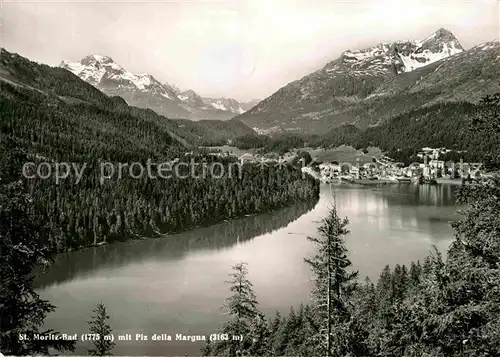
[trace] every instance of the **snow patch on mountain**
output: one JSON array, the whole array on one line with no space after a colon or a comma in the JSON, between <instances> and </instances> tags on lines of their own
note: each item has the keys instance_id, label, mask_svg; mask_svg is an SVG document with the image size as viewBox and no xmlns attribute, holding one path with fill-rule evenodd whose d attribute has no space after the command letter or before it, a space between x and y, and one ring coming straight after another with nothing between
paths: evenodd
<instances>
[{"instance_id":1,"label":"snow patch on mountain","mask_svg":"<svg viewBox=\"0 0 500 357\"><path fill-rule=\"evenodd\" d=\"M168 99L173 100L172 96L171 98L167 93L161 93L162 96Z\"/></svg>"},{"instance_id":2,"label":"snow patch on mountain","mask_svg":"<svg viewBox=\"0 0 500 357\"><path fill-rule=\"evenodd\" d=\"M60 66L72 72L79 77L84 80L94 85L98 84L101 80L106 72L106 68L101 66L91 66L85 65L80 62L75 63L67 61L63 61Z\"/></svg>"},{"instance_id":3,"label":"snow patch on mountain","mask_svg":"<svg viewBox=\"0 0 500 357\"><path fill-rule=\"evenodd\" d=\"M481 50L486 51L494 48L499 46L500 44L499 40L497 39L498 40L491 41L481 44L477 46L475 46Z\"/></svg>"},{"instance_id":4,"label":"snow patch on mountain","mask_svg":"<svg viewBox=\"0 0 500 357\"><path fill-rule=\"evenodd\" d=\"M132 74L133 77L128 79L135 85L135 86L141 90L146 90L146 86L150 86L151 84L151 80L149 76L150 75L144 74L134 75ZM131 72L126 72L129 73Z\"/></svg>"},{"instance_id":5,"label":"snow patch on mountain","mask_svg":"<svg viewBox=\"0 0 500 357\"><path fill-rule=\"evenodd\" d=\"M400 55L400 58L403 63L405 72L412 71L416 69L459 53L463 52L463 48L457 46L452 43L451 44L443 43L442 48L439 52L433 52L427 49L422 50L422 45L417 42L418 49L413 53L407 56L403 55Z\"/></svg>"},{"instance_id":6,"label":"snow patch on mountain","mask_svg":"<svg viewBox=\"0 0 500 357\"><path fill-rule=\"evenodd\" d=\"M214 108L220 110L224 110L222 111L228 110L220 101L217 101L210 103Z\"/></svg>"}]
</instances>

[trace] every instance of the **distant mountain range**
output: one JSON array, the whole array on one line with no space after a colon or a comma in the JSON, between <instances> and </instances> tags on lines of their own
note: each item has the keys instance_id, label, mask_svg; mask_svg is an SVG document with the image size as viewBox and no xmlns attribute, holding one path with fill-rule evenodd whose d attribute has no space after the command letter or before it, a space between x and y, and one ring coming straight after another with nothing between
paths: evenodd
<instances>
[{"instance_id":1,"label":"distant mountain range","mask_svg":"<svg viewBox=\"0 0 500 357\"><path fill-rule=\"evenodd\" d=\"M92 54L77 62L62 61L60 67L68 70L107 94L113 96L120 96L130 105L142 108L149 108L160 114L172 119L211 120L226 120L243 113L258 104L259 100L241 103L231 98L203 98L191 89L183 91L173 85L161 82L148 73L135 74L128 71L107 56Z\"/></svg>"},{"instance_id":2,"label":"distant mountain range","mask_svg":"<svg viewBox=\"0 0 500 357\"><path fill-rule=\"evenodd\" d=\"M370 48L359 50L348 50L342 53L340 57L326 64L323 68L285 86L248 111L236 117L259 133L272 133L291 132L320 134L344 124L353 124L362 129L384 122L393 117L406 111L441 102L469 101L474 103L486 94L497 92L500 79L500 45L498 41L493 41L465 50L451 32L441 28L423 40L398 41L393 43L383 43Z\"/></svg>"},{"instance_id":3,"label":"distant mountain range","mask_svg":"<svg viewBox=\"0 0 500 357\"><path fill-rule=\"evenodd\" d=\"M232 119L223 121L215 120L205 120L195 121L175 119L169 119L156 113L152 110L130 106L120 96L108 96L89 83L90 81L108 83L104 75L95 72L83 71L82 75L87 81L60 67L53 67L33 62L19 55L0 48L0 100L5 107L1 107L6 116L9 109L15 111L30 107L38 108L40 117L27 117L26 120L43 120L49 121L50 115L58 117L59 125L63 125L65 130L83 130L81 135L98 142L108 135L120 135L121 145L129 145L132 151L136 150L139 144L145 147L153 146L153 140L146 135L138 134L146 130L172 145L190 149L199 146L224 145L237 136L256 136L254 131L239 121ZM160 95L168 95L167 88L146 76L130 76L128 80L139 87L143 86ZM67 138L66 134L58 136L52 127L49 133L56 136ZM6 120L14 120L16 113L10 117L4 116ZM101 133L95 138L95 132ZM130 85L125 80L123 85ZM115 67L110 63L111 70ZM33 111L28 115L35 115Z\"/></svg>"}]
</instances>

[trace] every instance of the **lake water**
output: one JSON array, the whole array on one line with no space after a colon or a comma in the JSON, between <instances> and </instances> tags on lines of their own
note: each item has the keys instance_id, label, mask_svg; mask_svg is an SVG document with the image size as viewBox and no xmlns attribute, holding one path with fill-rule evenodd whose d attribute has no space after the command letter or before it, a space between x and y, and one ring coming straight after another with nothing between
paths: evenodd
<instances>
[{"instance_id":1,"label":"lake water","mask_svg":"<svg viewBox=\"0 0 500 357\"><path fill-rule=\"evenodd\" d=\"M46 318L46 327L70 334L88 332L88 321L96 304L102 301L107 307L114 336L132 334L132 341L116 341L114 355L199 355L200 343L175 341L175 334L198 335L214 333L225 317L220 308L229 293L226 283L232 265L243 260L248 263L249 277L253 284L262 311L271 315L276 309L286 313L290 307L309 302L310 272L302 258L312 255L313 248L305 236L315 234L318 221L326 215L334 200L340 215L349 217L351 233L346 240L352 262L362 277L367 276L376 279L385 265L403 264L424 258L435 244L443 253L454 236L448 221L457 219L454 191L458 186L444 185L431 186L427 185L392 184L369 187L338 186L334 189L323 185L318 203L301 203L285 209L267 214L247 217L163 238L121 243L62 254L57 257L56 262L37 282L38 292L58 308ZM135 341L135 333L144 335L171 334L174 341ZM78 343L76 354L86 354L87 345Z\"/></svg>"}]
</instances>

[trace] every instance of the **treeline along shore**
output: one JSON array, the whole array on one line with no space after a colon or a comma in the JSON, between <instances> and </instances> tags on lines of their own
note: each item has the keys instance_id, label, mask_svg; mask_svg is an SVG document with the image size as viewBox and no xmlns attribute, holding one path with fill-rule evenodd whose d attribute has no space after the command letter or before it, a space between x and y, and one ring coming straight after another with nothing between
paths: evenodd
<instances>
[{"instance_id":1,"label":"treeline along shore","mask_svg":"<svg viewBox=\"0 0 500 357\"><path fill-rule=\"evenodd\" d=\"M313 200L311 201L300 202L278 210L229 220L197 229L195 232L189 231L184 232L159 239L152 239L137 241L133 244L127 242L112 244L96 248L83 249L76 254L72 252L58 254L54 259L54 265L42 274L37 275L35 282L35 288L41 288L55 283L59 284L74 279L79 276L87 274L94 269L120 267L132 262L139 262L148 257L168 257L172 259L182 259L188 251L199 250L228 248L239 243L243 243L257 236L272 232L285 226L312 210L317 203Z\"/></svg>"}]
</instances>

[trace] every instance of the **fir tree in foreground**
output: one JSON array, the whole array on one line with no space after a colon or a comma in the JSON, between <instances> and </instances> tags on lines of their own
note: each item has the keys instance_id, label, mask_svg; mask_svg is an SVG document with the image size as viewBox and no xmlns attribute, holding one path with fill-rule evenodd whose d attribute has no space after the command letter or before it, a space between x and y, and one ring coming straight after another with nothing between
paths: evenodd
<instances>
[{"instance_id":1,"label":"fir tree in foreground","mask_svg":"<svg viewBox=\"0 0 500 357\"><path fill-rule=\"evenodd\" d=\"M215 341L206 344L202 351L204 356L225 356L230 357L240 355L247 355L251 353L262 353L264 348L263 342L267 334L267 322L262 314L258 311L257 307L258 303L254 292L252 283L247 279L248 270L245 263L241 262L233 266L233 271L230 275L231 279L225 282L229 284L232 295L228 298L223 306L228 312L230 319L224 324L219 333L228 335L228 340L220 341ZM242 337L240 339L232 337Z\"/></svg>"},{"instance_id":2,"label":"fir tree in foreground","mask_svg":"<svg viewBox=\"0 0 500 357\"><path fill-rule=\"evenodd\" d=\"M88 322L90 326L89 332L96 335L96 339L92 341L94 348L88 350L89 355L94 356L112 356L112 350L115 344L109 337L113 331L107 321L110 318L107 314L105 306L100 302L93 311L94 315L92 316L92 320Z\"/></svg>"},{"instance_id":3,"label":"fir tree in foreground","mask_svg":"<svg viewBox=\"0 0 500 357\"><path fill-rule=\"evenodd\" d=\"M349 233L347 226L349 220L340 218L334 206L322 221L318 229L318 237L307 237L310 241L314 243L317 249L313 257L305 260L310 267L313 274L314 286L312 293L312 315L311 324L313 328L311 339L313 341L311 354L318 356L342 356L357 355L363 351L363 334L354 318L351 300L356 289L358 271L351 271L351 263L348 257L348 252L343 238Z\"/></svg>"},{"instance_id":4,"label":"fir tree in foreground","mask_svg":"<svg viewBox=\"0 0 500 357\"><path fill-rule=\"evenodd\" d=\"M49 233L42 220L35 210L32 198L26 193L23 184L15 180L18 173L18 163L23 162L22 153L12 150L6 150L7 143L0 138L0 192L0 345L0 352L6 355L26 355L41 354L48 355L52 349L60 351L74 351L74 342L59 340L43 340L48 335L58 335L53 330L41 330L47 314L54 311L55 307L47 301L40 298L33 286L33 269L36 265L48 263L52 257L51 251L47 249L46 243L49 239ZM32 337L36 334L40 335L42 340L37 340Z\"/></svg>"}]
</instances>

